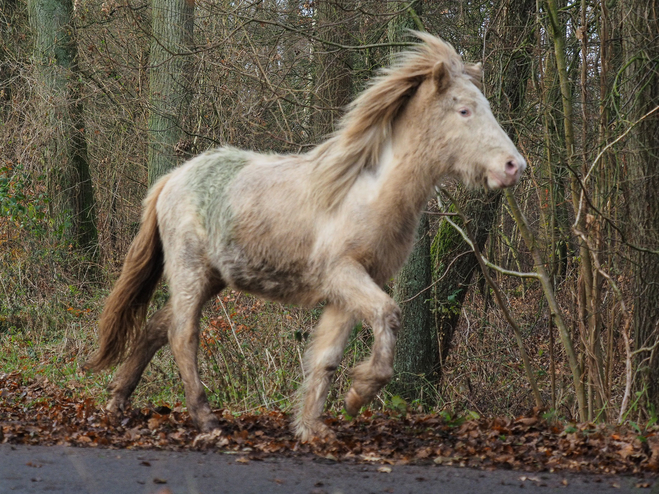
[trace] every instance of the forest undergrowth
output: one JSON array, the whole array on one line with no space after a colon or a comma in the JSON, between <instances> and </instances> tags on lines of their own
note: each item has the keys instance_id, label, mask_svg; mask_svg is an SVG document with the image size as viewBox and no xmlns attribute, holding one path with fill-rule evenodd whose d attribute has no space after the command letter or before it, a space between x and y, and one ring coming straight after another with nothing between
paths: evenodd
<instances>
[{"instance_id":1,"label":"forest undergrowth","mask_svg":"<svg viewBox=\"0 0 659 494\"><path fill-rule=\"evenodd\" d=\"M118 263L111 268L75 262L75 253L60 244L42 254L49 262L34 262L39 256L38 246L30 244L28 231L10 238L5 224L2 255L2 299L0 318L0 373L20 372L25 378L40 377L63 388L93 396L101 403L105 401L112 371L95 374L84 373L80 367L96 346L96 326L105 298L120 267ZM303 308L265 301L245 293L227 289L206 304L202 315L199 357L201 378L213 406L238 413L264 409L290 411L294 405L295 393L302 379L303 353L323 307ZM369 408L441 413L447 416L484 417L520 417L533 409L534 403L512 332L492 300L485 301L481 286L474 284L467 295L461 320L454 338L442 381L426 388L433 390L431 395L410 403L384 389ZM568 422L575 420L574 399L570 392L569 374L556 341L552 350L547 315L542 306L542 294L537 283L503 279L509 292L516 295L509 299L514 315L524 330L525 343L541 391L548 404L552 402L551 372L555 373L554 397L555 409L546 409L547 417ZM182 383L169 347L159 351L148 367L132 399L134 406L180 406L185 401ZM341 414L343 397L350 384L350 368L368 355L373 335L368 327L359 325L353 331L330 393L327 410ZM152 302L151 313L167 300L167 287L162 283ZM551 370L551 358L560 364ZM623 375L619 368L614 375Z\"/></svg>"}]
</instances>

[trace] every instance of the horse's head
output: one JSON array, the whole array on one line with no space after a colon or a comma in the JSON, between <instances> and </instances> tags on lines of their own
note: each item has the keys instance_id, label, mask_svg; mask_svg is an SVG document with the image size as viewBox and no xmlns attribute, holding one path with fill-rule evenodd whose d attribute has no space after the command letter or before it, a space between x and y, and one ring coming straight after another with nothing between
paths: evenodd
<instances>
[{"instance_id":1,"label":"horse's head","mask_svg":"<svg viewBox=\"0 0 659 494\"><path fill-rule=\"evenodd\" d=\"M492 114L488 101L479 89L481 74L480 65L465 64L451 45L427 33L414 32L423 42L410 51L401 53L390 67L383 70L365 91L352 102L335 135L312 152L311 157L317 162L318 200L328 207L338 204L363 170L375 166L382 157L387 144L392 138L398 146L397 154L424 168L416 176L426 185L436 185L447 175L456 177L469 186L483 186L491 190L515 185L526 167L526 162Z\"/></svg>"},{"instance_id":2,"label":"horse's head","mask_svg":"<svg viewBox=\"0 0 659 494\"><path fill-rule=\"evenodd\" d=\"M435 63L431 71L423 80L409 102L407 114L415 132L420 132L419 139L414 139L416 145L426 149L420 150L427 160L437 171L437 180L448 174L471 186L483 186L489 189L497 189L515 185L526 167L526 161L492 114L489 103L479 88L481 76L481 64L463 64L454 51L455 56Z\"/></svg>"}]
</instances>

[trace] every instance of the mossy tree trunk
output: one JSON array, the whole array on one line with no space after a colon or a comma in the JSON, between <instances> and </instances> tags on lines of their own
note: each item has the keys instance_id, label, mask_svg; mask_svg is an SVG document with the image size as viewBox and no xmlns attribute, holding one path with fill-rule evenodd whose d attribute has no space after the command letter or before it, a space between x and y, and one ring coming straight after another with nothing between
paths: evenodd
<instances>
[{"instance_id":1,"label":"mossy tree trunk","mask_svg":"<svg viewBox=\"0 0 659 494\"><path fill-rule=\"evenodd\" d=\"M45 117L47 141L45 153L45 168L48 180L48 188L51 201L51 211L56 227L62 231L67 239L89 253L96 253L97 233L95 219L95 204L88 160L82 104L80 98L80 77L77 63L78 55L73 22L73 0L28 0L30 22L34 36L34 56L39 90L42 94L43 110Z\"/></svg>"},{"instance_id":2,"label":"mossy tree trunk","mask_svg":"<svg viewBox=\"0 0 659 494\"><path fill-rule=\"evenodd\" d=\"M444 364L449 354L453 337L459 321L463 304L471 283L472 276L478 265L470 247L456 230L447 222L442 222L432 243L433 278L438 279L433 287L434 317L437 334L438 348L437 377L441 377ZM501 201L501 194L497 192L484 193L479 191L471 191L463 193L461 209L471 221L471 229L480 250L482 251L498 215Z\"/></svg>"},{"instance_id":3,"label":"mossy tree trunk","mask_svg":"<svg viewBox=\"0 0 659 494\"><path fill-rule=\"evenodd\" d=\"M186 155L186 145L182 128L182 123L187 113L192 91L191 82L191 59L189 53L193 43L194 13L194 0L152 0L152 32L153 38L150 53L149 90L150 112L148 126L149 135L148 158L148 180L150 186L161 176L172 170Z\"/></svg>"},{"instance_id":4,"label":"mossy tree trunk","mask_svg":"<svg viewBox=\"0 0 659 494\"><path fill-rule=\"evenodd\" d=\"M389 387L389 391L408 400L422 399L431 396L427 390L428 386L434 386L437 378L438 349L432 314L431 297L432 271L430 258L429 218L424 214L419 225L416 242L412 253L404 266L398 275L394 289L393 297L401 307L402 317L401 331L397 343L394 363L395 375Z\"/></svg>"}]
</instances>

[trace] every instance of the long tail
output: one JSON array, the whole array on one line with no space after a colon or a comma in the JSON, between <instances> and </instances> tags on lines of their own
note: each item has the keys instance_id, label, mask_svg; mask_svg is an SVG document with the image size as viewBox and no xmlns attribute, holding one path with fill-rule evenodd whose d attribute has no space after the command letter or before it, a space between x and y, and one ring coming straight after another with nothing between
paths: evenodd
<instances>
[{"instance_id":1,"label":"long tail","mask_svg":"<svg viewBox=\"0 0 659 494\"><path fill-rule=\"evenodd\" d=\"M148 306L164 268L164 258L156 211L157 200L169 177L164 177L154 185L144 201L143 214L140 230L129 248L120 276L107 300L99 322L99 349L83 366L84 370L98 371L109 367L122 360L127 350L137 338L146 318Z\"/></svg>"}]
</instances>

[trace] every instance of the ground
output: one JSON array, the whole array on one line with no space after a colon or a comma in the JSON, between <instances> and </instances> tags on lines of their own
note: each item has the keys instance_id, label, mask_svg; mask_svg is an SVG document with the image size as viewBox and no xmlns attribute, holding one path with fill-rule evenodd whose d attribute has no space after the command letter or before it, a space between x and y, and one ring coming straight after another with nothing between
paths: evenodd
<instances>
[{"instance_id":1,"label":"ground","mask_svg":"<svg viewBox=\"0 0 659 494\"><path fill-rule=\"evenodd\" d=\"M328 416L325 421L337 434L336 440L301 443L291 433L291 417L279 411L263 410L259 413L236 415L218 409L222 431L214 434L198 434L183 407L150 407L128 410L125 416L116 418L104 412L92 397L85 397L42 380L28 380L15 373L0 375L1 474L9 483L8 468L15 488L26 493L33 484L25 484L27 477L47 479L49 470L61 473L68 468L72 481L85 482L90 478L112 483L114 469L120 472L121 482L154 482L159 474L136 475L144 471L135 466L180 465L163 468L165 482L193 482L184 475L192 475L200 483L205 478L202 470L192 474L201 458L215 465L211 472L225 464L233 472L237 465L250 466L255 472L246 474L251 482L269 481L275 493L276 479L287 480L272 473L283 468L305 489L296 492L349 492L351 474L357 483L366 471L369 476L366 484L376 492L405 492L410 481L421 487L428 478L434 490L448 478L497 479L494 484L568 486L576 482L585 489L583 478L571 476L588 474L599 491L605 486L635 489L654 487L656 466L659 462L659 442L654 429L645 431L591 424L551 423L538 410L517 418L454 418L442 415L366 412L354 419L341 416ZM311 483L313 467L335 483L329 491ZM405 476L408 471L410 476L389 486L395 490L387 491L388 474ZM456 492L488 492L464 485ZM244 492L264 492L258 488L244 484ZM37 468L31 475L18 473L27 468ZM86 487L91 492L113 492L105 489ZM149 485L143 492L156 492L158 486ZM490 492L509 492L500 486ZM292 493L290 484L281 491ZM270 471L264 465L276 465ZM241 478L229 472L231 479ZM205 492L201 483L198 492Z\"/></svg>"}]
</instances>

